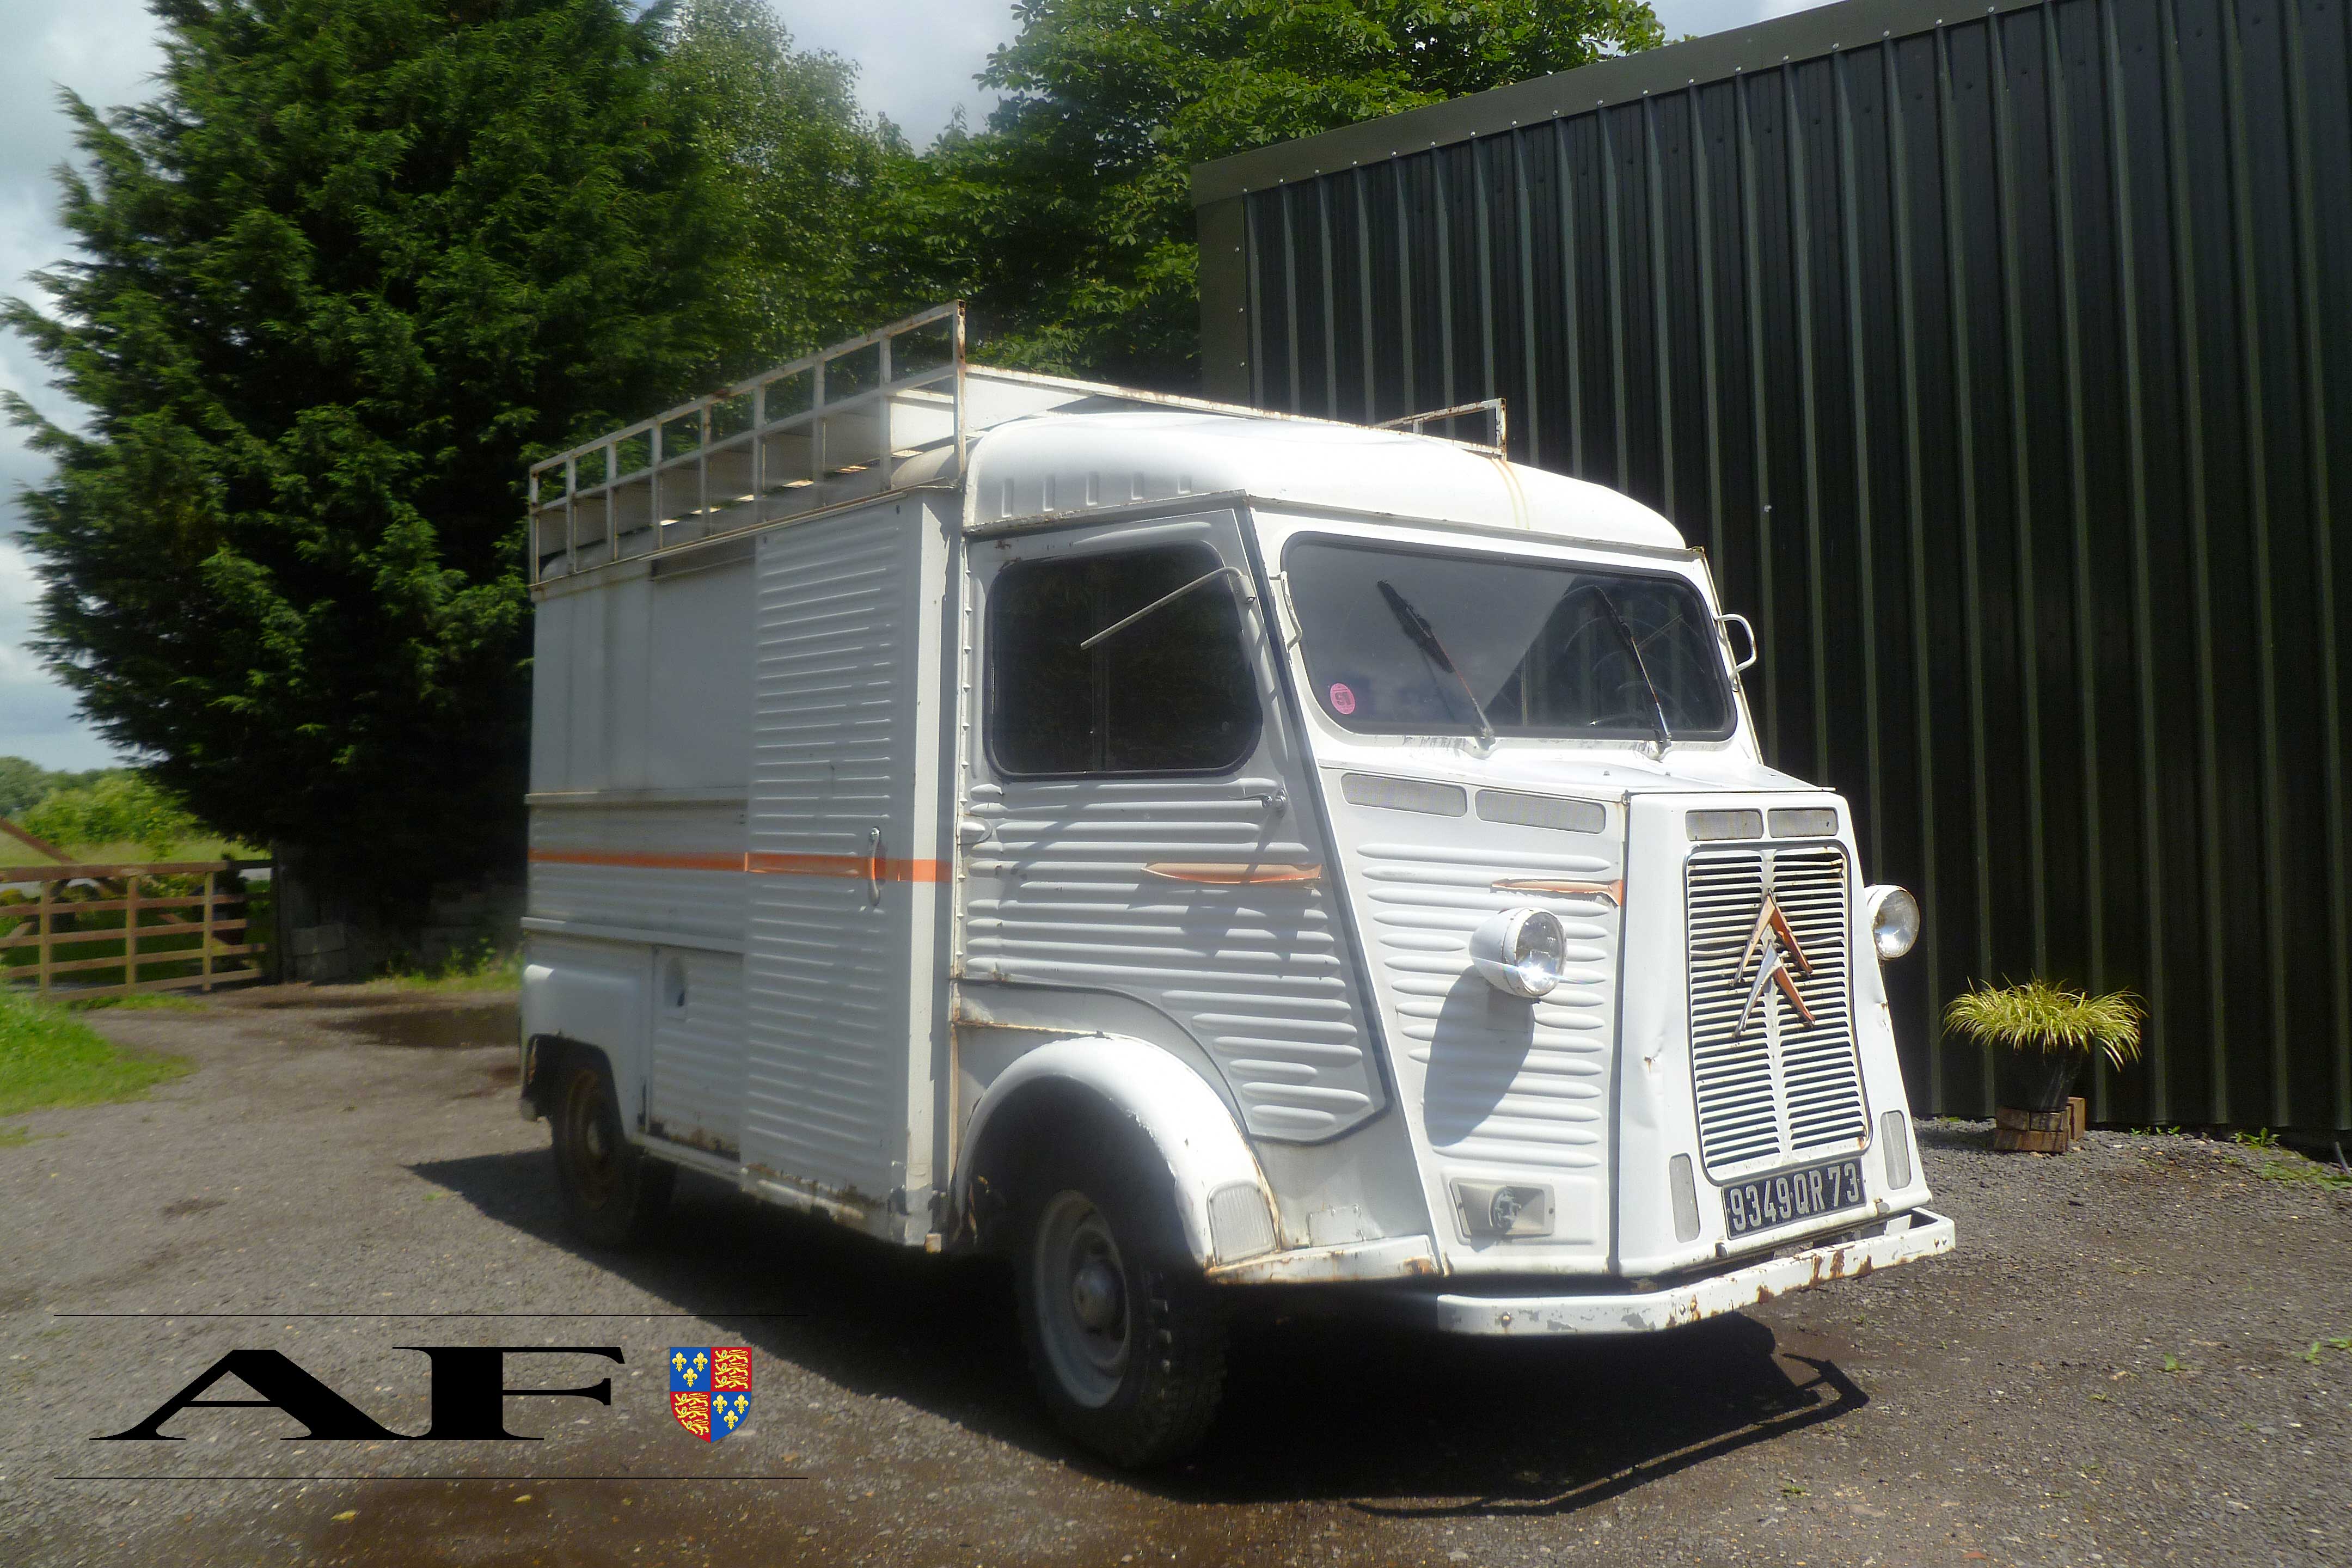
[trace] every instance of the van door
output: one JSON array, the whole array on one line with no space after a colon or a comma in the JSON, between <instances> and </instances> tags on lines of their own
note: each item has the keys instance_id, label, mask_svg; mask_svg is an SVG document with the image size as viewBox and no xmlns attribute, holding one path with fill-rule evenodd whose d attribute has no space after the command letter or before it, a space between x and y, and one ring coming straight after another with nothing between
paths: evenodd
<instances>
[{"instance_id":1,"label":"van door","mask_svg":"<svg viewBox=\"0 0 2352 1568\"><path fill-rule=\"evenodd\" d=\"M742 1174L747 1185L775 1200L822 1209L873 1233L908 1241L929 1228L931 1076L945 985L935 945L941 881L941 731L936 701L946 673L940 650L949 577L946 522L927 500L911 497L761 534L756 563L743 1005Z\"/></svg>"},{"instance_id":2,"label":"van door","mask_svg":"<svg viewBox=\"0 0 2352 1568\"><path fill-rule=\"evenodd\" d=\"M1144 1004L1100 1010L1108 1029L1156 1031L1222 1089L1252 1135L1311 1142L1339 1134L1374 1114L1385 1100L1306 770L1259 605L1258 580L1234 510L1222 510L1160 520L1086 525L975 543L971 552L975 634L969 677L979 697L961 803L967 839L958 911L959 972L968 984L1053 986L1074 1019L1087 1020L1087 994Z\"/></svg>"}]
</instances>

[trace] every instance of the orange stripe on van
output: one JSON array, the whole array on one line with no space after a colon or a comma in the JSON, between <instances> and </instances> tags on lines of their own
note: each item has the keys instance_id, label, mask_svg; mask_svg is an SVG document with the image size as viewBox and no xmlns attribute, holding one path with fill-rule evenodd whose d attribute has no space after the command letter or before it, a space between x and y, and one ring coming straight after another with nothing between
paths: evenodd
<instances>
[{"instance_id":1,"label":"orange stripe on van","mask_svg":"<svg viewBox=\"0 0 2352 1568\"><path fill-rule=\"evenodd\" d=\"M531 863L635 868L741 872L778 875L792 875L935 884L950 879L948 864L938 860L882 858L878 861L864 856L759 852L735 855L625 851L583 851L533 849L527 856Z\"/></svg>"},{"instance_id":2,"label":"orange stripe on van","mask_svg":"<svg viewBox=\"0 0 2352 1568\"><path fill-rule=\"evenodd\" d=\"M872 876L876 880L937 884L950 879L947 864L938 860L881 858L877 859L857 855L839 855L753 852L745 856L745 868L755 873L864 879Z\"/></svg>"}]
</instances>

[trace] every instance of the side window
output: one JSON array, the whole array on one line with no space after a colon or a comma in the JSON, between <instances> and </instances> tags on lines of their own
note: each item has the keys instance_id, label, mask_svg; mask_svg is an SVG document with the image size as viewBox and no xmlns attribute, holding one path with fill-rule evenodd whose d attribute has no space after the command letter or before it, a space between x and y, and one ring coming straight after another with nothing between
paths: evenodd
<instances>
[{"instance_id":1,"label":"side window","mask_svg":"<svg viewBox=\"0 0 2352 1568\"><path fill-rule=\"evenodd\" d=\"M1255 750L1262 721L1255 684L1244 647L1239 603L1230 575L1202 584L1087 649L1082 641L1219 567L1218 558L1203 546L1173 546L1094 556L1011 564L999 574L991 595L988 620L987 739L996 767L1006 775L1045 776L1109 773L1221 772L1238 765Z\"/></svg>"}]
</instances>

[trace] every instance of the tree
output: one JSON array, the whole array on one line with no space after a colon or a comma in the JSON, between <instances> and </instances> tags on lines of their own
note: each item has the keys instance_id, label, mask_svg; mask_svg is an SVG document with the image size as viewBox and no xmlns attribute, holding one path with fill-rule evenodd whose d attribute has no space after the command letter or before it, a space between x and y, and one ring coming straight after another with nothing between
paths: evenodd
<instances>
[{"instance_id":1,"label":"tree","mask_svg":"<svg viewBox=\"0 0 2352 1568\"><path fill-rule=\"evenodd\" d=\"M94 770L81 773L47 770L24 757L0 754L0 817L14 818L62 791L90 785L110 775L115 770Z\"/></svg>"},{"instance_id":2,"label":"tree","mask_svg":"<svg viewBox=\"0 0 2352 1568\"><path fill-rule=\"evenodd\" d=\"M641 15L625 0L154 0L166 50L157 101L104 114L66 94L86 170L60 170L63 219L80 254L40 276L58 310L11 300L5 313L90 416L75 431L11 398L8 410L57 465L53 480L26 492L27 542L45 581L37 646L109 739L148 758L155 778L226 834L300 846L346 889L390 897L519 857L526 752L528 605L519 569L525 461L806 346L858 307L825 295L839 277L781 244L799 203L856 181L874 140L849 108L840 63L793 56L782 33L749 25L752 0L716 0ZM761 194L744 195L743 160L763 160Z\"/></svg>"},{"instance_id":3,"label":"tree","mask_svg":"<svg viewBox=\"0 0 2352 1568\"><path fill-rule=\"evenodd\" d=\"M977 133L952 128L919 165L897 169L893 221L906 274L972 297L993 360L1137 384L1190 388L1197 380L1197 261L1188 172L1197 163L1655 46L1664 36L1644 0L1020 0L1017 39L992 54L982 82L1012 93Z\"/></svg>"}]
</instances>

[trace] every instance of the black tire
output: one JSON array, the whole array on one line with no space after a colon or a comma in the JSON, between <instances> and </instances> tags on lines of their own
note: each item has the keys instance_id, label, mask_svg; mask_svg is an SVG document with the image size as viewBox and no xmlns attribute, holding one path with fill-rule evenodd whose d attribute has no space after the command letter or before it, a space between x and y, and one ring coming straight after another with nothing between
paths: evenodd
<instances>
[{"instance_id":1,"label":"black tire","mask_svg":"<svg viewBox=\"0 0 2352 1568\"><path fill-rule=\"evenodd\" d=\"M567 1226L580 1239L602 1247L631 1247L649 1239L667 1208L675 1184L676 1167L647 1156L625 1139L610 1074L601 1059L576 1058L561 1065L551 1105L553 1157L560 1201Z\"/></svg>"},{"instance_id":2,"label":"black tire","mask_svg":"<svg viewBox=\"0 0 2352 1568\"><path fill-rule=\"evenodd\" d=\"M1214 1418L1224 1381L1225 1338L1223 1318L1183 1244L1163 1172L1143 1153L1097 1149L1051 1152L1035 1161L1025 1180L1015 1267L1022 1333L1042 1395L1057 1426L1078 1445L1120 1467L1138 1468L1167 1463L1197 1447Z\"/></svg>"}]
</instances>

